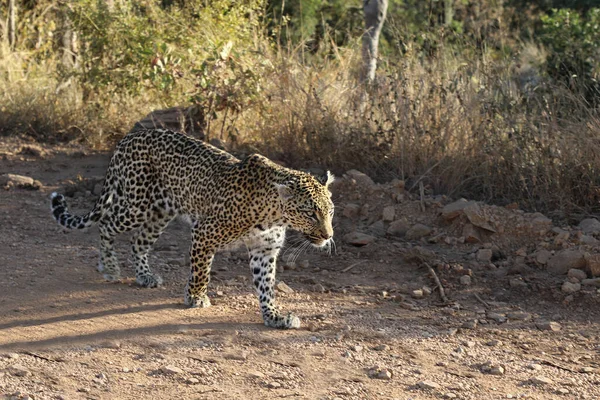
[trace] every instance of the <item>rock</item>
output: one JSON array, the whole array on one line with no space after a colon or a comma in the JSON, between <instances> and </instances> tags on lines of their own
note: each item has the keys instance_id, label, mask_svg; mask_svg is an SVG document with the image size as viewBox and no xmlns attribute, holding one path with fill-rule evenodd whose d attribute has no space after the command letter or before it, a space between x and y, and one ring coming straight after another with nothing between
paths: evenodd
<instances>
[{"instance_id":1,"label":"rock","mask_svg":"<svg viewBox=\"0 0 600 400\"><path fill-rule=\"evenodd\" d=\"M588 218L583 220L579 223L578 228L581 230L586 234L595 234L600 232L600 222L598 219L594 218Z\"/></svg>"},{"instance_id":2,"label":"rock","mask_svg":"<svg viewBox=\"0 0 600 400\"><path fill-rule=\"evenodd\" d=\"M432 232L432 228L429 227L425 225L419 223L414 225L406 232L406 238L410 240L415 240L419 239L428 235Z\"/></svg>"},{"instance_id":3,"label":"rock","mask_svg":"<svg viewBox=\"0 0 600 400\"><path fill-rule=\"evenodd\" d=\"M484 214L482 208L475 202L473 202L466 207L465 207L463 211L471 223L475 226L486 230L495 233L496 229L492 227L488 219Z\"/></svg>"},{"instance_id":4,"label":"rock","mask_svg":"<svg viewBox=\"0 0 600 400\"><path fill-rule=\"evenodd\" d=\"M557 389L557 391L559 394L565 395L570 394L570 391L568 389L564 388L561 388Z\"/></svg>"},{"instance_id":5,"label":"rock","mask_svg":"<svg viewBox=\"0 0 600 400\"><path fill-rule=\"evenodd\" d=\"M387 234L394 236L401 237L405 236L410 227L406 219L402 219L391 222L387 230Z\"/></svg>"},{"instance_id":6,"label":"rock","mask_svg":"<svg viewBox=\"0 0 600 400\"><path fill-rule=\"evenodd\" d=\"M192 385L199 384L200 382L200 380L194 377L189 377L191 378L186 379L185 383L188 384Z\"/></svg>"},{"instance_id":7,"label":"rock","mask_svg":"<svg viewBox=\"0 0 600 400\"><path fill-rule=\"evenodd\" d=\"M549 385L554 383L552 379L542 376L538 376L530 378L529 382L535 385Z\"/></svg>"},{"instance_id":8,"label":"rock","mask_svg":"<svg viewBox=\"0 0 600 400\"><path fill-rule=\"evenodd\" d=\"M271 381L273 382L267 382L266 385L269 388L273 389L277 389L282 387L281 383L280 383L276 381Z\"/></svg>"},{"instance_id":9,"label":"rock","mask_svg":"<svg viewBox=\"0 0 600 400\"><path fill-rule=\"evenodd\" d=\"M92 193L97 196L98 196L102 193L103 185L100 183L96 183L93 188Z\"/></svg>"},{"instance_id":10,"label":"rock","mask_svg":"<svg viewBox=\"0 0 600 400\"><path fill-rule=\"evenodd\" d=\"M381 237L385 236L386 231L383 220L380 220L370 225L368 230L372 233L377 236L381 236Z\"/></svg>"},{"instance_id":11,"label":"rock","mask_svg":"<svg viewBox=\"0 0 600 400\"><path fill-rule=\"evenodd\" d=\"M559 331L561 330L561 326L558 322L550 321L540 321L536 322L536 327L541 330L555 331Z\"/></svg>"},{"instance_id":12,"label":"rock","mask_svg":"<svg viewBox=\"0 0 600 400\"><path fill-rule=\"evenodd\" d=\"M318 283L313 285L310 288L311 291L317 293L324 293L326 292L326 288L321 284Z\"/></svg>"},{"instance_id":13,"label":"rock","mask_svg":"<svg viewBox=\"0 0 600 400\"><path fill-rule=\"evenodd\" d=\"M417 386L422 389L429 390L435 390L440 389L440 385L432 381L421 381L417 383Z\"/></svg>"},{"instance_id":14,"label":"rock","mask_svg":"<svg viewBox=\"0 0 600 400\"><path fill-rule=\"evenodd\" d=\"M224 355L224 358L227 359L232 360L243 361L247 360L248 356L248 352L246 351L240 351L242 352L229 353Z\"/></svg>"},{"instance_id":15,"label":"rock","mask_svg":"<svg viewBox=\"0 0 600 400\"><path fill-rule=\"evenodd\" d=\"M265 376L262 372L258 371L250 371L248 374L249 377L254 378L261 379L265 377Z\"/></svg>"},{"instance_id":16,"label":"rock","mask_svg":"<svg viewBox=\"0 0 600 400\"><path fill-rule=\"evenodd\" d=\"M482 365L481 370L484 374L485 373L493 375L504 375L505 371L504 367L500 365L497 365L491 362L486 362L486 363Z\"/></svg>"},{"instance_id":17,"label":"rock","mask_svg":"<svg viewBox=\"0 0 600 400\"><path fill-rule=\"evenodd\" d=\"M464 275L460 277L460 283L465 286L467 286L471 285L472 281L471 277L468 275Z\"/></svg>"},{"instance_id":18,"label":"rock","mask_svg":"<svg viewBox=\"0 0 600 400\"><path fill-rule=\"evenodd\" d=\"M481 262L488 263L490 263L493 255L492 249L480 249L477 254L477 260Z\"/></svg>"},{"instance_id":19,"label":"rock","mask_svg":"<svg viewBox=\"0 0 600 400\"><path fill-rule=\"evenodd\" d=\"M278 281L276 285L275 286L276 290L277 290L283 293L289 294L294 293L294 290L282 281Z\"/></svg>"},{"instance_id":20,"label":"rock","mask_svg":"<svg viewBox=\"0 0 600 400\"><path fill-rule=\"evenodd\" d=\"M531 363L527 365L527 368L536 371L538 371L542 369L542 366L538 364L534 363Z\"/></svg>"},{"instance_id":21,"label":"rock","mask_svg":"<svg viewBox=\"0 0 600 400\"><path fill-rule=\"evenodd\" d=\"M167 375L169 376L173 375L182 374L184 371L176 366L168 365L169 366L161 367L160 370L163 375Z\"/></svg>"},{"instance_id":22,"label":"rock","mask_svg":"<svg viewBox=\"0 0 600 400\"><path fill-rule=\"evenodd\" d=\"M442 216L446 221L450 221L462 214L464 209L468 206L475 203L474 201L467 201L464 197L454 202L446 205L442 210Z\"/></svg>"},{"instance_id":23,"label":"rock","mask_svg":"<svg viewBox=\"0 0 600 400\"><path fill-rule=\"evenodd\" d=\"M557 254L548 261L547 266L548 272L558 275L566 274L570 269L581 269L585 268L586 262L585 258L585 254L581 251L577 250L563 250Z\"/></svg>"},{"instance_id":24,"label":"rock","mask_svg":"<svg viewBox=\"0 0 600 400\"><path fill-rule=\"evenodd\" d=\"M356 182L356 184L362 187L366 188L370 188L374 186L375 184L373 180L367 175L357 170L352 169L346 172L347 177Z\"/></svg>"},{"instance_id":25,"label":"rock","mask_svg":"<svg viewBox=\"0 0 600 400\"><path fill-rule=\"evenodd\" d=\"M360 214L360 208L359 204L349 203L344 208L342 213L344 217L348 218L353 219L357 218Z\"/></svg>"},{"instance_id":26,"label":"rock","mask_svg":"<svg viewBox=\"0 0 600 400\"><path fill-rule=\"evenodd\" d=\"M385 344L380 344L382 345L378 345L374 347L373 346L373 350L378 351L386 351L390 349L390 346Z\"/></svg>"},{"instance_id":27,"label":"rock","mask_svg":"<svg viewBox=\"0 0 600 400\"><path fill-rule=\"evenodd\" d=\"M542 265L546 265L551 257L552 257L552 253L549 251L545 249L540 249L542 250L538 250L535 254L535 259L538 264Z\"/></svg>"},{"instance_id":28,"label":"rock","mask_svg":"<svg viewBox=\"0 0 600 400\"><path fill-rule=\"evenodd\" d=\"M413 290L411 294L413 298L420 299L424 297L424 293L423 293L422 289L415 289L417 290Z\"/></svg>"},{"instance_id":29,"label":"rock","mask_svg":"<svg viewBox=\"0 0 600 400\"><path fill-rule=\"evenodd\" d=\"M390 380L392 377L392 372L386 369L382 369L384 370L379 371L375 377L375 378L385 380Z\"/></svg>"},{"instance_id":30,"label":"rock","mask_svg":"<svg viewBox=\"0 0 600 400\"><path fill-rule=\"evenodd\" d=\"M354 246L361 247L367 245L371 243L375 240L375 237L370 235L355 231L351 233L347 234L342 239L347 243Z\"/></svg>"},{"instance_id":31,"label":"rock","mask_svg":"<svg viewBox=\"0 0 600 400\"><path fill-rule=\"evenodd\" d=\"M594 278L590 279L585 279L581 281L581 284L585 286L591 286L600 287L600 278Z\"/></svg>"},{"instance_id":32,"label":"rock","mask_svg":"<svg viewBox=\"0 0 600 400\"><path fill-rule=\"evenodd\" d=\"M353 351L357 352L361 352L364 348L363 346L358 345L349 346L351 347L349 348Z\"/></svg>"},{"instance_id":33,"label":"rock","mask_svg":"<svg viewBox=\"0 0 600 400\"><path fill-rule=\"evenodd\" d=\"M470 243L480 243L482 240L481 236L478 231L476 227L472 224L468 223L464 225L462 232L462 237L464 237L465 242Z\"/></svg>"},{"instance_id":34,"label":"rock","mask_svg":"<svg viewBox=\"0 0 600 400\"><path fill-rule=\"evenodd\" d=\"M577 280L581 281L587 278L587 275L585 271L578 269L570 269L567 274L568 277L577 279Z\"/></svg>"},{"instance_id":35,"label":"rock","mask_svg":"<svg viewBox=\"0 0 600 400\"><path fill-rule=\"evenodd\" d=\"M455 393L451 392L446 392L448 393L443 394L443 398L450 399L456 399L458 397Z\"/></svg>"},{"instance_id":36,"label":"rock","mask_svg":"<svg viewBox=\"0 0 600 400\"><path fill-rule=\"evenodd\" d=\"M563 283L561 288L562 292L570 294L573 293L577 292L581 290L581 284L579 283L572 283L567 281Z\"/></svg>"},{"instance_id":37,"label":"rock","mask_svg":"<svg viewBox=\"0 0 600 400\"><path fill-rule=\"evenodd\" d=\"M298 265L299 265L300 268L305 269L309 267L309 260L304 259L300 261Z\"/></svg>"},{"instance_id":38,"label":"rock","mask_svg":"<svg viewBox=\"0 0 600 400\"><path fill-rule=\"evenodd\" d=\"M589 272L593 277L600 276L600 254L586 254L586 263L587 269Z\"/></svg>"},{"instance_id":39,"label":"rock","mask_svg":"<svg viewBox=\"0 0 600 400\"><path fill-rule=\"evenodd\" d=\"M382 212L382 217L383 221L387 222L391 222L394 221L395 217L395 207L393 206L385 206Z\"/></svg>"},{"instance_id":40,"label":"rock","mask_svg":"<svg viewBox=\"0 0 600 400\"><path fill-rule=\"evenodd\" d=\"M13 174L8 174L0 175L0 186L8 188L15 187L26 189L34 190L38 190L43 186L40 181L35 180L31 177Z\"/></svg>"},{"instance_id":41,"label":"rock","mask_svg":"<svg viewBox=\"0 0 600 400\"><path fill-rule=\"evenodd\" d=\"M595 238L591 236L587 235L581 235L578 240L579 243L585 245L594 245L598 243L599 241Z\"/></svg>"},{"instance_id":42,"label":"rock","mask_svg":"<svg viewBox=\"0 0 600 400\"><path fill-rule=\"evenodd\" d=\"M531 319L533 316L529 313L521 311L513 311L515 312L510 312L506 314L506 317L511 320L517 320L526 321Z\"/></svg>"},{"instance_id":43,"label":"rock","mask_svg":"<svg viewBox=\"0 0 600 400\"><path fill-rule=\"evenodd\" d=\"M511 278L509 281L509 283L510 287L515 288L528 288L528 286L526 282L524 281L523 280L521 276L516 276L518 277Z\"/></svg>"},{"instance_id":44,"label":"rock","mask_svg":"<svg viewBox=\"0 0 600 400\"><path fill-rule=\"evenodd\" d=\"M507 319L505 315L500 313L492 312L488 312L487 314L487 318L490 319L491 319L499 323L507 322L506 321Z\"/></svg>"},{"instance_id":45,"label":"rock","mask_svg":"<svg viewBox=\"0 0 600 400\"><path fill-rule=\"evenodd\" d=\"M478 324L478 320L474 319L470 320L468 320L462 323L461 328L466 329L474 329L476 328Z\"/></svg>"},{"instance_id":46,"label":"rock","mask_svg":"<svg viewBox=\"0 0 600 400\"><path fill-rule=\"evenodd\" d=\"M19 364L13 364L7 368L7 370L11 375L19 377L26 377L32 375L31 371L24 366Z\"/></svg>"},{"instance_id":47,"label":"rock","mask_svg":"<svg viewBox=\"0 0 600 400\"><path fill-rule=\"evenodd\" d=\"M488 346L492 347L501 346L503 344L502 341L495 339L494 339L484 343Z\"/></svg>"}]
</instances>

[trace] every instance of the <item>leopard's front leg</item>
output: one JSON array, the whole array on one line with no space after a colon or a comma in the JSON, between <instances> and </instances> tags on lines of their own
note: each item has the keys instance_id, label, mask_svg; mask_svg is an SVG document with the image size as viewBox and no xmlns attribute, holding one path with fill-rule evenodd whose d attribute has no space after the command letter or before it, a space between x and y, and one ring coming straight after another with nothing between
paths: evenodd
<instances>
[{"instance_id":1,"label":"leopard's front leg","mask_svg":"<svg viewBox=\"0 0 600 400\"><path fill-rule=\"evenodd\" d=\"M190 257L191 269L187 285L186 284L184 303L190 307L199 307L203 308L211 306L207 293L207 289L210 279L210 271L212 262L216 251L216 247L212 239L207 238L204 227L196 225L192 230L192 244L190 250Z\"/></svg>"},{"instance_id":2,"label":"leopard's front leg","mask_svg":"<svg viewBox=\"0 0 600 400\"><path fill-rule=\"evenodd\" d=\"M285 238L285 228L273 228L263 232L257 237L252 240L249 251L250 259L250 265L253 275L253 283L256 289L260 304L261 311L265 325L276 328L288 329L300 327L300 319L293 314L282 315L277 306L275 300L275 286L276 260Z\"/></svg>"}]
</instances>

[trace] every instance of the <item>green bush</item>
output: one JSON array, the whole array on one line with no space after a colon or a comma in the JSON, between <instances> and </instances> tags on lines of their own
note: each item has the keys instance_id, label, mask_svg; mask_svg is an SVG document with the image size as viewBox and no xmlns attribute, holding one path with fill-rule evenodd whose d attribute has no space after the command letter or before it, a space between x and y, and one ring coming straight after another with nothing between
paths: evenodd
<instances>
[{"instance_id":1,"label":"green bush","mask_svg":"<svg viewBox=\"0 0 600 400\"><path fill-rule=\"evenodd\" d=\"M590 99L600 94L598 83L600 79L600 8L592 8L582 16L578 12L568 9L554 9L551 14L541 16L542 27L541 36L542 43L549 49L547 60L547 73L553 78L584 89Z\"/></svg>"}]
</instances>

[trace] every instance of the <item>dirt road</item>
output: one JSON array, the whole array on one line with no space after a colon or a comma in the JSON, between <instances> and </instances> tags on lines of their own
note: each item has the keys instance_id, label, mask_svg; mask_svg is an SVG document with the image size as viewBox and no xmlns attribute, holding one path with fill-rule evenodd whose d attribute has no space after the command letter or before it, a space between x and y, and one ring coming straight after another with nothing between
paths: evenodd
<instances>
[{"instance_id":1,"label":"dirt road","mask_svg":"<svg viewBox=\"0 0 600 400\"><path fill-rule=\"evenodd\" d=\"M0 174L11 173L32 177L44 185L37 191L15 187L0 191L0 394L11 399L272 399L427 399L446 398L469 399L600 399L600 294L590 291L565 303L558 282L541 272L526 276L528 289L512 285L496 271L475 270L470 286L451 271L439 273L452 303L443 307L430 275L419 263L407 261L406 252L418 245L447 259L464 257L463 250L448 245L382 237L361 248L345 244L340 235L350 228L338 211L338 254L331 257L317 252L302 254L295 264L283 262L277 277L292 289L278 292L279 306L300 316L303 324L300 330L280 331L263 327L251 284L246 252L242 249L223 252L215 260L210 291L213 307L206 309L185 309L182 302L187 269L185 256L189 243L189 228L176 220L159 240L150 262L166 283L158 289L137 288L129 259L128 237L123 237L118 244L124 280L108 284L96 270L98 230L64 233L51 218L48 201L50 192L64 189L70 179L79 190L69 200L72 211L85 212L94 204L94 182L103 176L110 154L92 152L73 146L35 147L15 138L0 141ZM345 203L350 193L336 193L336 204ZM425 286L423 298L412 292Z\"/></svg>"}]
</instances>

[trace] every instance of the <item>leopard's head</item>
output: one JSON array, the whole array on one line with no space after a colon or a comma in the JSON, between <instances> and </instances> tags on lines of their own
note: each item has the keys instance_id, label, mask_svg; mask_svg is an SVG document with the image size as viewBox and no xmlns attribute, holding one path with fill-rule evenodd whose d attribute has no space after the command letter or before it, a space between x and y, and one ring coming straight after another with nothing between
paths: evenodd
<instances>
[{"instance_id":1,"label":"leopard's head","mask_svg":"<svg viewBox=\"0 0 600 400\"><path fill-rule=\"evenodd\" d=\"M328 171L325 175L319 178L304 173L295 176L284 184L276 185L280 197L284 217L293 229L300 231L316 247L325 247L330 245L333 235L332 219L334 212L334 207L329 186L334 180L334 176Z\"/></svg>"}]
</instances>

